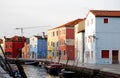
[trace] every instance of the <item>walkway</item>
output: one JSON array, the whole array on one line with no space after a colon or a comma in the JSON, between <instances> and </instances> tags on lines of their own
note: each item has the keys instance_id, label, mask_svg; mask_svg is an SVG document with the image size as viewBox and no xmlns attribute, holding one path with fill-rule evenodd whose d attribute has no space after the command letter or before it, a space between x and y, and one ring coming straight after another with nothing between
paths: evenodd
<instances>
[{"instance_id":1,"label":"walkway","mask_svg":"<svg viewBox=\"0 0 120 78\"><path fill-rule=\"evenodd\" d=\"M71 65L84 68L93 69L93 70L96 69L100 70L100 71L114 74L120 75L120 64L89 64L81 63L77 63L73 61L69 60L68 63L68 65ZM65 64L66 64L67 60L60 60L60 63ZM57 60L53 60L51 61L58 62ZM120 76L119 75L119 77L120 77Z\"/></svg>"}]
</instances>

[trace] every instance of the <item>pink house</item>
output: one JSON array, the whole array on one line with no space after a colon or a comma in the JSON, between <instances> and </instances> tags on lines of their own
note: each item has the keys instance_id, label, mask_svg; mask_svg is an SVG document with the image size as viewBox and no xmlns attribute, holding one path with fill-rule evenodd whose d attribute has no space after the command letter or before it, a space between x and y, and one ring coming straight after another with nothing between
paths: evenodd
<instances>
[{"instance_id":1,"label":"pink house","mask_svg":"<svg viewBox=\"0 0 120 78\"><path fill-rule=\"evenodd\" d=\"M59 26L48 31L52 34L51 42L49 41L47 42L52 43L52 50L53 58L58 58L64 60L69 59L70 60L74 60L75 56L75 54L74 50L75 52L74 47L74 26L80 22L82 20L80 19L76 19L76 20L69 22L61 26Z\"/></svg>"}]
</instances>

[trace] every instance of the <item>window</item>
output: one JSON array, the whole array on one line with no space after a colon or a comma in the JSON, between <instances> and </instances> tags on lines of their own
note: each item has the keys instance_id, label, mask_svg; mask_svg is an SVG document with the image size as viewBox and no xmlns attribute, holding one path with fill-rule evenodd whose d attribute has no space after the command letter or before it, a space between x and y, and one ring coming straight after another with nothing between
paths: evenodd
<instances>
[{"instance_id":1,"label":"window","mask_svg":"<svg viewBox=\"0 0 120 78\"><path fill-rule=\"evenodd\" d=\"M53 55L54 57L54 53L53 51Z\"/></svg>"},{"instance_id":2,"label":"window","mask_svg":"<svg viewBox=\"0 0 120 78\"><path fill-rule=\"evenodd\" d=\"M53 41L53 47L55 47L55 43Z\"/></svg>"},{"instance_id":3,"label":"window","mask_svg":"<svg viewBox=\"0 0 120 78\"><path fill-rule=\"evenodd\" d=\"M53 31L53 37L55 35Z\"/></svg>"},{"instance_id":4,"label":"window","mask_svg":"<svg viewBox=\"0 0 120 78\"><path fill-rule=\"evenodd\" d=\"M109 58L109 50L102 50L101 57L104 58Z\"/></svg>"},{"instance_id":5,"label":"window","mask_svg":"<svg viewBox=\"0 0 120 78\"><path fill-rule=\"evenodd\" d=\"M104 18L104 23L108 23L108 18Z\"/></svg>"},{"instance_id":6,"label":"window","mask_svg":"<svg viewBox=\"0 0 120 78\"><path fill-rule=\"evenodd\" d=\"M66 54L64 49L64 56Z\"/></svg>"},{"instance_id":7,"label":"window","mask_svg":"<svg viewBox=\"0 0 120 78\"><path fill-rule=\"evenodd\" d=\"M58 41L57 43L57 48L58 46Z\"/></svg>"},{"instance_id":8,"label":"window","mask_svg":"<svg viewBox=\"0 0 120 78\"><path fill-rule=\"evenodd\" d=\"M10 48L12 48L12 45L10 45Z\"/></svg>"},{"instance_id":9,"label":"window","mask_svg":"<svg viewBox=\"0 0 120 78\"><path fill-rule=\"evenodd\" d=\"M58 36L58 31L56 31L56 35Z\"/></svg>"}]
</instances>

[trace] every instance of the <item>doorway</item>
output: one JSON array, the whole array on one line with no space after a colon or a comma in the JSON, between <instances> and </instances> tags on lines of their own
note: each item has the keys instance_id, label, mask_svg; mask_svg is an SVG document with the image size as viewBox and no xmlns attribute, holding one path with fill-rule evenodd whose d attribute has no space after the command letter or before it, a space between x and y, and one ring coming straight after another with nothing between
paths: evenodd
<instances>
[{"instance_id":1,"label":"doorway","mask_svg":"<svg viewBox=\"0 0 120 78\"><path fill-rule=\"evenodd\" d=\"M118 58L119 57L118 54L118 50L112 50L112 63L114 64L118 64L119 63Z\"/></svg>"}]
</instances>

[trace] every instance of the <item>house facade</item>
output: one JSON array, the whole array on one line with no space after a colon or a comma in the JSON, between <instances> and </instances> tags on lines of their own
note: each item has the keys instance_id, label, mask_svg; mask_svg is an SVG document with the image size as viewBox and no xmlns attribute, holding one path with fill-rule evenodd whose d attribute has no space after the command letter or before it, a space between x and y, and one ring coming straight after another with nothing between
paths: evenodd
<instances>
[{"instance_id":1,"label":"house facade","mask_svg":"<svg viewBox=\"0 0 120 78\"><path fill-rule=\"evenodd\" d=\"M26 38L26 40L24 44L24 47L22 49L22 58L29 58L29 38Z\"/></svg>"},{"instance_id":2,"label":"house facade","mask_svg":"<svg viewBox=\"0 0 120 78\"><path fill-rule=\"evenodd\" d=\"M84 61L85 63L100 64L108 64L119 63L120 61L120 36L119 34L120 28L119 24L120 20L120 11L115 11L99 10L90 10L86 18L85 23L85 46Z\"/></svg>"},{"instance_id":3,"label":"house facade","mask_svg":"<svg viewBox=\"0 0 120 78\"><path fill-rule=\"evenodd\" d=\"M15 36L11 38L5 38L5 42L4 47L5 55L10 58L21 58L22 56L22 48L24 47L25 39L24 37L19 36Z\"/></svg>"},{"instance_id":4,"label":"house facade","mask_svg":"<svg viewBox=\"0 0 120 78\"><path fill-rule=\"evenodd\" d=\"M48 31L48 58L50 59L54 59L52 58L57 59L58 59L59 50L58 49L58 29L52 29Z\"/></svg>"},{"instance_id":5,"label":"house facade","mask_svg":"<svg viewBox=\"0 0 120 78\"><path fill-rule=\"evenodd\" d=\"M75 45L74 43L75 47L75 60L80 63L84 63L84 57L85 45L84 47L85 41L85 19L81 20L76 26L75 24Z\"/></svg>"},{"instance_id":6,"label":"house facade","mask_svg":"<svg viewBox=\"0 0 120 78\"><path fill-rule=\"evenodd\" d=\"M30 56L29 54L30 58L37 58L37 43L38 39L37 38L33 36L33 37L30 38L30 54L29 52Z\"/></svg>"},{"instance_id":7,"label":"house facade","mask_svg":"<svg viewBox=\"0 0 120 78\"><path fill-rule=\"evenodd\" d=\"M64 60L69 59L70 60L74 60L75 59L74 44L74 26L82 19L79 19L72 21L65 24L61 26L59 26L48 31L52 34L53 37L51 38L48 34L48 40L52 40L47 42L51 43L51 45L48 45L49 48L52 44L52 51L51 50L52 54L51 52L53 58L56 58ZM52 39L49 39L50 38Z\"/></svg>"},{"instance_id":8,"label":"house facade","mask_svg":"<svg viewBox=\"0 0 120 78\"><path fill-rule=\"evenodd\" d=\"M47 56L47 38L43 38L42 36L34 36L30 38L30 58L46 58Z\"/></svg>"}]
</instances>

